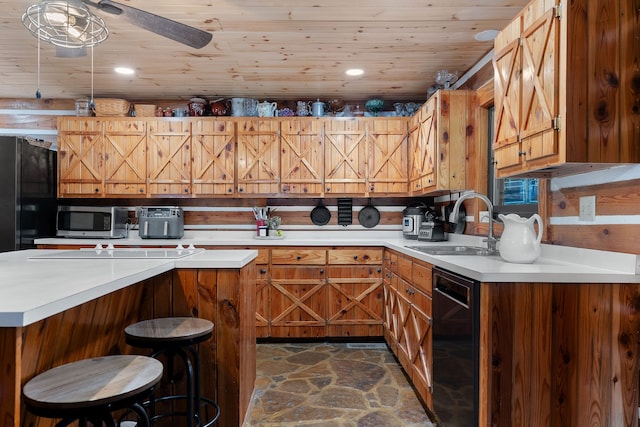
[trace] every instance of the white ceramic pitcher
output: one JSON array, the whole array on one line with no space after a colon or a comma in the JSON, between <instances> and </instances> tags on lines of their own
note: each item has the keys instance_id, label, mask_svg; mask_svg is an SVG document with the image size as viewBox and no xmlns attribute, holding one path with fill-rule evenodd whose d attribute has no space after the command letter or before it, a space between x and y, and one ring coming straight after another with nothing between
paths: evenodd
<instances>
[{"instance_id":1,"label":"white ceramic pitcher","mask_svg":"<svg viewBox=\"0 0 640 427\"><path fill-rule=\"evenodd\" d=\"M259 103L257 109L259 118L260 117L274 117L277 106L277 102L272 102L270 103L266 101L265 102Z\"/></svg>"},{"instance_id":2,"label":"white ceramic pitcher","mask_svg":"<svg viewBox=\"0 0 640 427\"><path fill-rule=\"evenodd\" d=\"M501 236L499 246L499 253L503 260L514 263L532 263L538 258L541 252L541 242L543 231L543 226L541 217L536 213L529 218L523 218L516 214L510 214L506 215L500 214L498 216L502 221L504 225L504 229ZM537 236L534 227L534 222L538 222L538 231Z\"/></svg>"},{"instance_id":3,"label":"white ceramic pitcher","mask_svg":"<svg viewBox=\"0 0 640 427\"><path fill-rule=\"evenodd\" d=\"M231 101L231 108L232 110L231 115L237 117L246 115L245 114L245 99L243 98L232 98Z\"/></svg>"}]
</instances>

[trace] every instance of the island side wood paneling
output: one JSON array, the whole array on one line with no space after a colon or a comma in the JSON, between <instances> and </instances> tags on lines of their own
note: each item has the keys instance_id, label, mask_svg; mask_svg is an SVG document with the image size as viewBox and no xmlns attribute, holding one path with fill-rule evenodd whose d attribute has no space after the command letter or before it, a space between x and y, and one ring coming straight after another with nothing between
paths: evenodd
<instances>
[{"instance_id":1,"label":"island side wood paneling","mask_svg":"<svg viewBox=\"0 0 640 427\"><path fill-rule=\"evenodd\" d=\"M637 402L639 365L638 358L638 331L640 327L640 286L633 284L564 284L534 283L530 284L496 283L482 285L482 310L481 409L481 425L506 427L514 425L536 427L544 424L551 427L592 425L607 426L638 426L637 405L629 402Z\"/></svg>"}]
</instances>

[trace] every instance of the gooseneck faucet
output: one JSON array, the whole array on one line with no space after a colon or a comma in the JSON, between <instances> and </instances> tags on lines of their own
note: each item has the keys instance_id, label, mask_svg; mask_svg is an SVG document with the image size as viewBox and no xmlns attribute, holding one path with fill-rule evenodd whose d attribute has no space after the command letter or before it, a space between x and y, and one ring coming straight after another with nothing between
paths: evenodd
<instances>
[{"instance_id":1,"label":"gooseneck faucet","mask_svg":"<svg viewBox=\"0 0 640 427\"><path fill-rule=\"evenodd\" d=\"M487 242L487 247L490 253L493 254L497 253L497 239L493 235L493 207L492 203L485 195L474 192L470 192L464 194L459 197L454 206L449 218L449 222L457 222L460 206L464 200L472 198L478 198L484 202L488 208L489 218L489 226L487 239L483 240Z\"/></svg>"}]
</instances>

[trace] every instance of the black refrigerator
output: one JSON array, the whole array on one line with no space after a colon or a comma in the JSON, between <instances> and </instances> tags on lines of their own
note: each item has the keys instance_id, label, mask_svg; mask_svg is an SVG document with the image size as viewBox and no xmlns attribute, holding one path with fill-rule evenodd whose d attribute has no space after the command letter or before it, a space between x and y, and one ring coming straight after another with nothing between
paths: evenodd
<instances>
[{"instance_id":1,"label":"black refrigerator","mask_svg":"<svg viewBox=\"0 0 640 427\"><path fill-rule=\"evenodd\" d=\"M0 140L0 252L34 248L34 239L55 236L56 229L55 225L57 205L56 194L56 152L38 145L30 143L25 138L4 136Z\"/></svg>"}]
</instances>

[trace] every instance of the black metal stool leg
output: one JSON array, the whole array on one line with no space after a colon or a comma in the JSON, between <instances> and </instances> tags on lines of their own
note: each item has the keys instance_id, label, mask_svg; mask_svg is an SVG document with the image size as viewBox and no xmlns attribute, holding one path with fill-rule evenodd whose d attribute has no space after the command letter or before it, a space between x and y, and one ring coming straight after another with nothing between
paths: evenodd
<instances>
[{"instance_id":1,"label":"black metal stool leg","mask_svg":"<svg viewBox=\"0 0 640 427\"><path fill-rule=\"evenodd\" d=\"M198 351L193 346L189 346L185 348L190 354L193 361L192 365L193 375L193 403L195 407L193 413L196 418L197 426L201 425L200 409L201 395L201 388L200 367Z\"/></svg>"},{"instance_id":2,"label":"black metal stool leg","mask_svg":"<svg viewBox=\"0 0 640 427\"><path fill-rule=\"evenodd\" d=\"M136 426L137 427L150 427L150 421L146 411L145 410L141 404L135 403L130 408L133 412L137 414L138 418L138 422Z\"/></svg>"}]
</instances>

